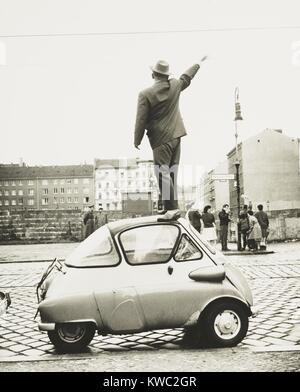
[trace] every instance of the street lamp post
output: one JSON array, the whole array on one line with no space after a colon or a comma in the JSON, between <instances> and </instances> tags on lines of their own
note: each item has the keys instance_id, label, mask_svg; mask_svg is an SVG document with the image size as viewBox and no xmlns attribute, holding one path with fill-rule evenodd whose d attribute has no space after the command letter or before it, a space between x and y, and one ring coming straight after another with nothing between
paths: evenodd
<instances>
[{"instance_id":1,"label":"street lamp post","mask_svg":"<svg viewBox=\"0 0 300 392\"><path fill-rule=\"evenodd\" d=\"M238 132L237 121L239 121L243 120L242 116L241 115L241 107L239 101L239 91L238 87L236 87L235 92L235 120L234 118L235 126L235 134L236 144L235 142L236 158L235 164L236 170L236 180L237 202L237 247L239 251L242 249L241 244L241 229L239 220L240 214L240 173L239 175L240 162L238 150Z\"/></svg>"}]
</instances>

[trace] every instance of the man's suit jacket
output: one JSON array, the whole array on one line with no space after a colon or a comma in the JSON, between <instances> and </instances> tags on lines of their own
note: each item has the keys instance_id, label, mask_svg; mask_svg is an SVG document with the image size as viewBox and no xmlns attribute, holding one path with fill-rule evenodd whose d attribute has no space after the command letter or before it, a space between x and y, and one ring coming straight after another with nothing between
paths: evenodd
<instances>
[{"instance_id":1,"label":"man's suit jacket","mask_svg":"<svg viewBox=\"0 0 300 392\"><path fill-rule=\"evenodd\" d=\"M136 146L140 145L146 129L152 149L153 149L176 138L186 135L186 130L183 123L179 108L179 100L181 92L190 85L191 79L195 76L201 65L195 64L184 73L179 79L157 80L154 85L140 92L138 99L138 104L135 129L134 143Z\"/></svg>"}]
</instances>

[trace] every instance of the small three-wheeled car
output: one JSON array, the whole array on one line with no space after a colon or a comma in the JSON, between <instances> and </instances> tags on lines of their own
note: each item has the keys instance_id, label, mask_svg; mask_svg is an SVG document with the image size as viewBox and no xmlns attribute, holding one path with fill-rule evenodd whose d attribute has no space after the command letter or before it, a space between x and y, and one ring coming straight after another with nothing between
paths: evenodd
<instances>
[{"instance_id":1,"label":"small three-wheeled car","mask_svg":"<svg viewBox=\"0 0 300 392\"><path fill-rule=\"evenodd\" d=\"M249 316L254 315L252 294L245 278L235 267L225 264L223 255L210 246L192 226L183 218L160 222L159 215L141 218L127 219L106 224L97 230L78 246L63 263L55 260L43 276L37 288L40 318L39 329L47 332L51 341L59 351L79 351L90 343L96 330L99 334L127 334L158 329L183 328L193 337L195 345L201 344L224 347L233 346L239 343L247 333Z\"/></svg>"}]
</instances>

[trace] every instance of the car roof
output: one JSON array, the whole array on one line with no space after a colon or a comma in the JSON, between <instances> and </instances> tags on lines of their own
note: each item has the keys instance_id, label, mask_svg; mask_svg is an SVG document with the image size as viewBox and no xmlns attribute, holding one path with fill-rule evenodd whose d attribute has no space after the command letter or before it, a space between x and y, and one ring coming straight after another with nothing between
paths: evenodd
<instances>
[{"instance_id":1,"label":"car roof","mask_svg":"<svg viewBox=\"0 0 300 392\"><path fill-rule=\"evenodd\" d=\"M124 230L142 225L154 224L157 223L159 218L161 218L161 215L151 215L153 216L148 216L136 218L129 218L116 221L108 223L107 226L113 236ZM171 220L173 221L159 222L161 224L177 224L178 220ZM181 220L183 219L179 219L179 223Z\"/></svg>"}]
</instances>

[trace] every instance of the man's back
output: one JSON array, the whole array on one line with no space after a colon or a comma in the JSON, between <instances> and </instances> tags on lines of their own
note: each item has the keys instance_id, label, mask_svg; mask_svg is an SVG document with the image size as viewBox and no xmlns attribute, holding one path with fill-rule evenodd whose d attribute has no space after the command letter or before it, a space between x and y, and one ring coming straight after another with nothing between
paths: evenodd
<instances>
[{"instance_id":1,"label":"man's back","mask_svg":"<svg viewBox=\"0 0 300 392\"><path fill-rule=\"evenodd\" d=\"M155 81L154 85L144 90L139 94L138 103L138 108L135 129L135 144L137 147L140 143L146 129L152 149L179 137L186 135L186 131L183 123L179 109L179 100L181 92L190 85L191 80L197 72L200 67L197 63L190 68L178 79L160 79Z\"/></svg>"},{"instance_id":2,"label":"man's back","mask_svg":"<svg viewBox=\"0 0 300 392\"><path fill-rule=\"evenodd\" d=\"M255 213L255 217L256 217L259 223L262 228L268 228L269 224L268 216L266 212L262 211L259 211Z\"/></svg>"}]
</instances>

